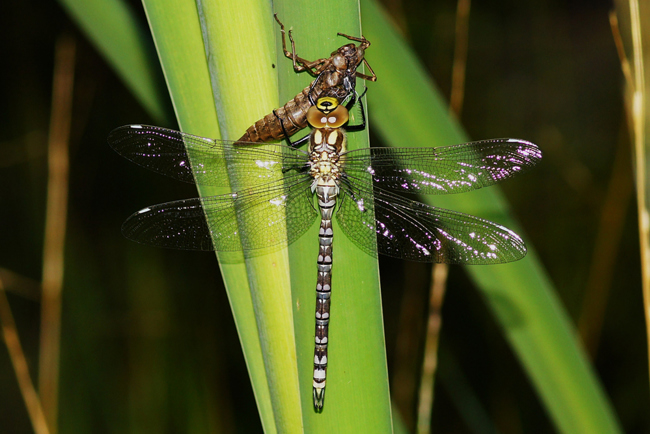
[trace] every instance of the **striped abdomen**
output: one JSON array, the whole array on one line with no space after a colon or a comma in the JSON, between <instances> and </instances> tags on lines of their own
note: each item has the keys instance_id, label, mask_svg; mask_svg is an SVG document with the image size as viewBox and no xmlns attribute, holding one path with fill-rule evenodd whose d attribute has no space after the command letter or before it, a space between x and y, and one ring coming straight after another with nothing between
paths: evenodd
<instances>
[{"instance_id":1,"label":"striped abdomen","mask_svg":"<svg viewBox=\"0 0 650 434\"><path fill-rule=\"evenodd\" d=\"M332 242L333 238L332 225L332 215L336 201L336 195L339 187L318 184L316 188L316 193L321 213L321 222L319 236L318 274L316 290L317 294L315 315L316 319L314 361L313 389L314 407L319 410L323 408L326 377L328 350L327 352L330 309L332 254Z\"/></svg>"}]
</instances>

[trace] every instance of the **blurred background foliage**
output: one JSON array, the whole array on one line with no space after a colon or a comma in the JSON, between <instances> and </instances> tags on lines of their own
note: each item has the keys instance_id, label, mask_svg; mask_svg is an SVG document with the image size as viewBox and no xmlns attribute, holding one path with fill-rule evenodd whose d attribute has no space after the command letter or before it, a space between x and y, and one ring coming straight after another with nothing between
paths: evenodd
<instances>
[{"instance_id":1,"label":"blurred background foliage","mask_svg":"<svg viewBox=\"0 0 650 434\"><path fill-rule=\"evenodd\" d=\"M47 166L46 162L55 42L66 34L76 41L75 83L71 141L70 190L62 328L60 418L60 432L258 432L261 428L245 365L214 255L191 252L164 251L130 243L118 231L125 217L145 205L196 196L194 187L151 174L121 159L105 143L110 129L128 123L154 123L57 2L6 0L0 18L3 62L0 98L0 270L32 374L37 369L40 310L38 283L41 279ZM608 19L612 4L605 1L520 1L473 2L469 22L469 47L462 123L472 138L519 137L538 143L545 153L541 166L525 176L502 186L528 241L535 246L571 318L588 336L586 347L625 433L650 432L647 361L640 283L638 241L621 70ZM461 267L451 267L443 314L440 366L432 428L438 432L476 432L469 421L488 420L479 427L505 433L554 431L552 423L493 318ZM382 286L391 387L394 402L407 427L414 425L417 374L422 348L430 267L381 258ZM456 1L389 0L383 2L445 96L450 94ZM33 431L6 351L0 349L0 431L26 434ZM594 290L603 292L607 308L601 311L588 305ZM134 12L145 21L140 3L131 2ZM469 395L476 399L474 408L462 404Z\"/></svg>"}]
</instances>

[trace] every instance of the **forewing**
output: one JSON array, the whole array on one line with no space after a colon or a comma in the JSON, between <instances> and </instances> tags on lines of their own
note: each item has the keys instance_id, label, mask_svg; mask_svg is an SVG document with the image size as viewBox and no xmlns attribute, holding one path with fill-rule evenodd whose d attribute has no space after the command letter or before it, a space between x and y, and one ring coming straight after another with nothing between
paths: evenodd
<instances>
[{"instance_id":1,"label":"forewing","mask_svg":"<svg viewBox=\"0 0 650 434\"><path fill-rule=\"evenodd\" d=\"M430 206L398 197L388 192L377 189L371 190L348 185L344 189L345 194L336 215L337 220L343 231L360 247L368 253L372 253L376 242L377 252L393 257L415 261L454 264L494 264L515 261L525 256L526 248L520 237L509 229L495 223L469 215Z\"/></svg>"},{"instance_id":2,"label":"forewing","mask_svg":"<svg viewBox=\"0 0 650 434\"><path fill-rule=\"evenodd\" d=\"M293 182L285 183L280 181L243 190L238 193L177 201L152 206L135 213L126 220L122 227L123 234L128 238L141 243L162 247L189 250L247 251L270 247L284 242L291 243L300 237L312 224L317 214L310 202L309 180L303 177L294 177ZM209 227L206 221L206 215L210 223ZM240 232L240 226L246 229ZM288 218L290 223L284 225Z\"/></svg>"},{"instance_id":3,"label":"forewing","mask_svg":"<svg viewBox=\"0 0 650 434\"><path fill-rule=\"evenodd\" d=\"M178 131L153 126L139 125L128 125L117 128L109 134L108 141L112 148L121 155L139 165L154 171L182 181L202 185L229 186L228 173L244 173L247 181L251 185L266 183L291 170L300 170L308 162L308 156L305 152L284 145L223 141L200 137Z\"/></svg>"},{"instance_id":4,"label":"forewing","mask_svg":"<svg viewBox=\"0 0 650 434\"><path fill-rule=\"evenodd\" d=\"M533 143L517 139L495 139L437 148L369 148L350 151L343 156L346 175L353 181L361 179L367 174L371 174L376 186L390 191L430 194L460 193L488 186L528 170L540 161L542 155L540 149Z\"/></svg>"}]
</instances>

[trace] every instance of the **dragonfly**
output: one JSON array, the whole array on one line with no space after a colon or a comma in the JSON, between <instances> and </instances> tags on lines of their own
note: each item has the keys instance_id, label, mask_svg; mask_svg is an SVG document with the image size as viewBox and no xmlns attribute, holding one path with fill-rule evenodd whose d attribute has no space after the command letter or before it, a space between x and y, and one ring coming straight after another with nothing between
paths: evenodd
<instances>
[{"instance_id":1,"label":"dragonfly","mask_svg":"<svg viewBox=\"0 0 650 434\"><path fill-rule=\"evenodd\" d=\"M243 142L264 142L283 139L294 134L308 125L306 117L309 107L313 106L319 97L334 97L341 103L350 97L349 106L354 105L355 101L355 95L356 77L370 81L376 81L377 77L364 56L370 42L364 37L356 37L341 33L337 34L360 44L349 43L342 46L331 54L329 58L323 58L312 61L306 60L296 54L295 43L290 29L288 32L292 50L288 51L286 43L285 28L275 13L275 19L281 28L283 52L286 58L292 59L294 69L297 73L306 71L315 78L312 83L284 105L252 124L238 141ZM356 70L363 62L370 72L369 76Z\"/></svg>"},{"instance_id":2,"label":"dragonfly","mask_svg":"<svg viewBox=\"0 0 650 434\"><path fill-rule=\"evenodd\" d=\"M453 264L498 264L519 260L526 255L525 243L517 234L504 226L474 216L430 206L402 197L400 193L423 194L462 193L494 184L532 168L542 157L540 149L531 142L513 138L486 140L436 148L368 148L348 150L346 133L362 130L366 125L362 107L362 124L343 127L349 120L348 109L332 97L322 97L309 109L307 117L312 127L306 152L295 145L249 143L215 140L155 126L129 125L117 128L110 133L108 140L113 149L136 164L182 181L204 185L227 186L230 172L245 173L249 185L234 193L176 201L147 207L129 217L121 227L125 236L140 243L179 249L256 252L270 247L294 242L301 237L320 215L319 248L317 263L313 389L313 402L316 412L323 410L327 367L332 273L333 217L345 235L369 255L379 253L407 260ZM240 230L239 223L243 219L247 224Z\"/></svg>"}]
</instances>

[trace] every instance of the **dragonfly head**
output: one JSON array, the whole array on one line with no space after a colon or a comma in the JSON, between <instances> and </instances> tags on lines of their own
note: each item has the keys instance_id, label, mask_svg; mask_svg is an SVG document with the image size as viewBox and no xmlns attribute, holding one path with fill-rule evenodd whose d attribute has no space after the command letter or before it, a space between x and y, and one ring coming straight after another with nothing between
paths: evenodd
<instances>
[{"instance_id":1,"label":"dragonfly head","mask_svg":"<svg viewBox=\"0 0 650 434\"><path fill-rule=\"evenodd\" d=\"M345 124L349 119L348 110L342 105L340 105L337 99L333 97L321 97L316 101L316 105L310 107L307 114L307 119L310 125L315 128L339 128Z\"/></svg>"}]
</instances>

